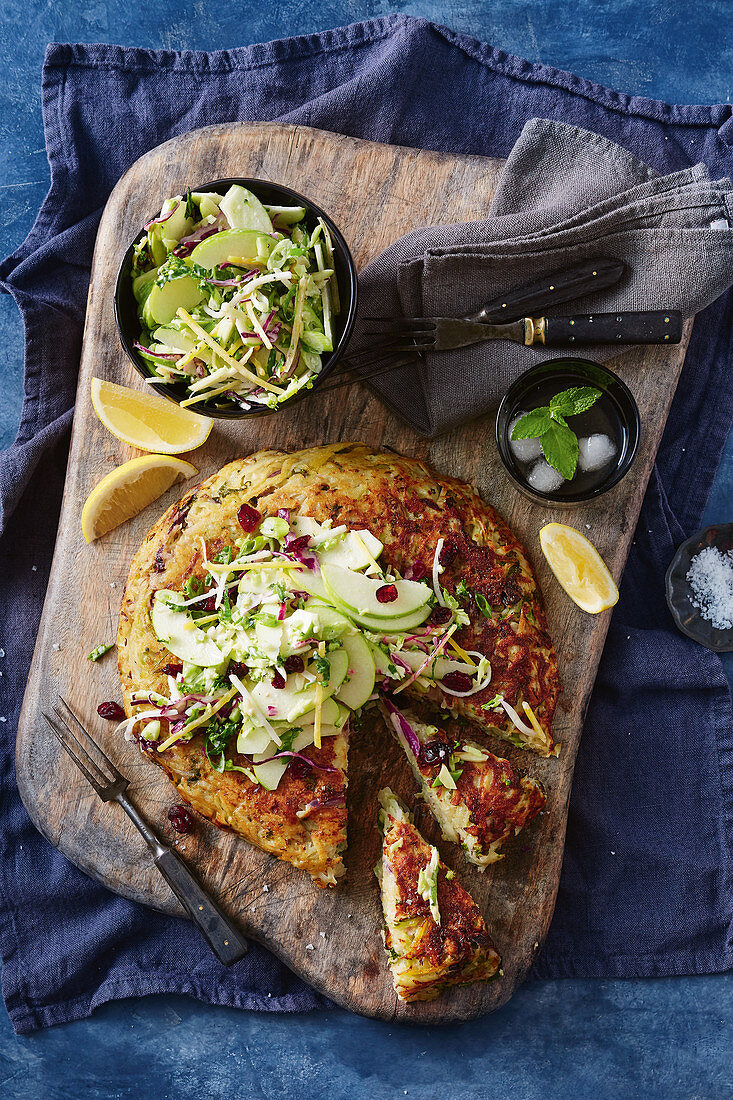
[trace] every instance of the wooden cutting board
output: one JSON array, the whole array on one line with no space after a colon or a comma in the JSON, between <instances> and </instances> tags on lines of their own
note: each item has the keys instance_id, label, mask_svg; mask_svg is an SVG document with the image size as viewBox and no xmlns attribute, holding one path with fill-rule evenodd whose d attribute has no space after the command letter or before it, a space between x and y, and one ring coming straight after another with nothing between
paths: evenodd
<instances>
[{"instance_id":1,"label":"wooden cutting board","mask_svg":"<svg viewBox=\"0 0 733 1100\"><path fill-rule=\"evenodd\" d=\"M428 1023L469 1019L505 1003L524 976L544 940L553 911L560 872L574 760L610 616L584 615L561 591L539 551L538 529L553 518L587 530L619 580L686 349L689 327L679 348L631 350L612 364L636 395L644 425L640 451L629 476L598 502L569 511L534 505L517 494L500 464L493 437L494 417L486 416L432 442L420 438L361 385L311 398L272 417L237 423L217 421L208 442L190 457L205 478L229 460L263 448L293 449L350 439L424 458L442 472L468 480L505 517L527 547L543 590L564 688L553 729L562 749L559 759L541 760L520 750L501 748L546 785L547 811L506 848L506 858L483 874L466 862L457 848L443 843L424 812L417 821L479 903L503 959L503 976L494 982L450 990L436 1001L409 1006L397 1001L380 939L381 911L372 868L377 859L376 792L387 781L412 803L415 786L400 751L375 720L367 720L350 753L348 877L337 890L319 891L304 874L203 821L177 845L212 893L249 936L262 942L307 981L345 1007L373 1017ZM170 913L182 911L152 863L143 841L119 808L100 801L46 731L40 714L62 694L85 718L114 761L131 780L130 796L154 827L173 841L177 839L166 819L174 791L160 771L142 758L136 746L112 737L113 725L96 718L97 703L120 696L114 654L92 664L86 656L97 644L114 640L120 600L130 560L148 528L185 488L178 486L132 521L87 547L80 532L80 513L87 494L105 473L137 453L111 436L96 419L90 400L90 379L94 375L138 388L143 384L120 348L113 317L113 287L124 250L146 218L170 195L207 180L233 176L258 177L290 185L327 209L344 233L359 268L399 236L419 226L472 219L486 214L503 162L393 147L300 127L250 123L207 127L171 140L140 158L114 189L102 217L94 256L70 457L54 561L18 731L17 776L22 797L35 824L72 862L119 894Z\"/></svg>"}]
</instances>

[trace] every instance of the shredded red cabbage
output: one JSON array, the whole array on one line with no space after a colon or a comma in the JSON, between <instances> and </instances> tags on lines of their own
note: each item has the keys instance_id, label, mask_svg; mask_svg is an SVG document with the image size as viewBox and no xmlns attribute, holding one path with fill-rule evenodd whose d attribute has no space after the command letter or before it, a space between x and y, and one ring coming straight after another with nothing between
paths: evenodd
<instances>
[{"instance_id":1,"label":"shredded red cabbage","mask_svg":"<svg viewBox=\"0 0 733 1100\"><path fill-rule=\"evenodd\" d=\"M390 700L385 698L384 703L391 715L397 719L403 734L413 754L417 757L420 752L420 742L418 737L414 730L406 719L394 704Z\"/></svg>"},{"instance_id":2,"label":"shredded red cabbage","mask_svg":"<svg viewBox=\"0 0 733 1100\"><path fill-rule=\"evenodd\" d=\"M314 555L305 553L306 548L310 545L310 535L295 536L288 533L283 544L283 556L299 562L308 568L313 571L319 571L318 558Z\"/></svg>"},{"instance_id":3,"label":"shredded red cabbage","mask_svg":"<svg viewBox=\"0 0 733 1100\"><path fill-rule=\"evenodd\" d=\"M157 224L162 224L170 218L177 209L180 204L180 200L178 200L167 214L159 216L159 217L152 219L142 227L147 231Z\"/></svg>"},{"instance_id":4,"label":"shredded red cabbage","mask_svg":"<svg viewBox=\"0 0 733 1100\"><path fill-rule=\"evenodd\" d=\"M277 753L271 757L257 763L264 764L276 759L287 757L300 759L300 761L317 770L327 772L337 772L339 769L335 767L316 763L312 760L304 755L298 752L286 750Z\"/></svg>"},{"instance_id":5,"label":"shredded red cabbage","mask_svg":"<svg viewBox=\"0 0 733 1100\"><path fill-rule=\"evenodd\" d=\"M182 352L164 352L154 351L150 348L146 347L135 340L133 347L138 350L161 359L177 359L181 356Z\"/></svg>"},{"instance_id":6,"label":"shredded red cabbage","mask_svg":"<svg viewBox=\"0 0 733 1100\"><path fill-rule=\"evenodd\" d=\"M302 820L313 812L318 809L327 807L331 805L341 804L345 802L345 794L340 794L324 799L320 799L316 798L306 805L303 810L297 811L298 818Z\"/></svg>"}]
</instances>

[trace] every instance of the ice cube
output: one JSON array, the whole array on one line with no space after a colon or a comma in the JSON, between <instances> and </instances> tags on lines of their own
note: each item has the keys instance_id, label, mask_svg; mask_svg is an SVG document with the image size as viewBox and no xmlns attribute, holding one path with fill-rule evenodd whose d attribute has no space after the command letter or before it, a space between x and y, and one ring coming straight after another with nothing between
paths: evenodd
<instances>
[{"instance_id":1,"label":"ice cube","mask_svg":"<svg viewBox=\"0 0 733 1100\"><path fill-rule=\"evenodd\" d=\"M616 446L610 437L601 433L595 433L588 437L579 439L579 445L578 468L580 472L592 472L600 469L610 463L617 453Z\"/></svg>"},{"instance_id":2,"label":"ice cube","mask_svg":"<svg viewBox=\"0 0 733 1100\"><path fill-rule=\"evenodd\" d=\"M507 433L510 449L516 461L520 463L529 463L540 457L541 453L541 445L539 439L533 438L522 440L511 440L512 433L516 424L526 413L522 411L516 414L509 423Z\"/></svg>"},{"instance_id":3,"label":"ice cube","mask_svg":"<svg viewBox=\"0 0 733 1100\"><path fill-rule=\"evenodd\" d=\"M562 475L549 465L545 459L541 458L532 468L527 479L528 483L532 488L541 493L548 493L556 491L564 482Z\"/></svg>"}]
</instances>

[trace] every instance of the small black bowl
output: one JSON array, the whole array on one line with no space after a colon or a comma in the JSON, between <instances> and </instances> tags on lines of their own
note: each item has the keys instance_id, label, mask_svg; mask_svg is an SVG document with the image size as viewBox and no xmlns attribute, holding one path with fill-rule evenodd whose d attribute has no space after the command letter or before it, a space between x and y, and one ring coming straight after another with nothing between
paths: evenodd
<instances>
[{"instance_id":1,"label":"small black bowl","mask_svg":"<svg viewBox=\"0 0 733 1100\"><path fill-rule=\"evenodd\" d=\"M629 470L637 453L641 428L638 406L626 384L607 367L589 360L569 358L558 358L537 364L525 372L510 386L499 407L496 423L496 437L499 454L508 473L522 493L537 502L569 507L594 499L614 487ZM554 491L542 492L530 486L509 445L508 428L515 416L521 411L528 411L547 402L543 391L559 392L574 386L592 386L600 390L602 395L597 404L606 415L618 448L616 458L606 473L595 478L589 474L583 475L576 491L563 487ZM568 424L573 427L573 417Z\"/></svg>"},{"instance_id":2,"label":"small black bowl","mask_svg":"<svg viewBox=\"0 0 733 1100\"><path fill-rule=\"evenodd\" d=\"M702 617L700 610L691 603L693 594L687 576L692 560L699 552L707 547L715 547L725 554L733 548L733 523L710 526L687 539L679 547L670 564L665 577L665 584L667 604L677 627L685 634L707 648L716 652L733 652L733 628L723 629L714 627L710 621Z\"/></svg>"},{"instance_id":3,"label":"small black bowl","mask_svg":"<svg viewBox=\"0 0 733 1100\"><path fill-rule=\"evenodd\" d=\"M355 323L357 303L357 274L355 265L344 237L329 216L310 200L289 188L269 181L244 178L226 178L191 187L193 192L212 192L224 194L231 185L238 184L253 192L264 204L301 206L306 208L306 224L309 230L314 229L320 216L330 231L334 250L334 267L341 306L340 313L333 317L334 350L323 357L321 372L316 376L310 389L302 390L276 409L264 407L247 412L231 402L202 402L194 411L213 418L234 420L266 415L280 411L315 391L327 376L331 374L344 353ZM132 292L131 271L135 246L146 233L142 228L125 253L117 277L114 298L114 312L121 343L136 370L148 381L151 377L146 361L133 346L141 334L137 303ZM188 396L185 382L170 384L150 382L150 387L176 404ZM150 215L151 220L157 215L157 211Z\"/></svg>"}]
</instances>

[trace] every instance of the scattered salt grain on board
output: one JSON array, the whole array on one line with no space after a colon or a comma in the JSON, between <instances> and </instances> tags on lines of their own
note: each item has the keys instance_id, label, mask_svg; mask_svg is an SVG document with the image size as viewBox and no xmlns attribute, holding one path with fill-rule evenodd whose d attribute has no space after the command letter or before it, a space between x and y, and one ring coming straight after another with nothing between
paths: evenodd
<instances>
[{"instance_id":1,"label":"scattered salt grain on board","mask_svg":"<svg viewBox=\"0 0 733 1100\"><path fill-rule=\"evenodd\" d=\"M699 609L702 617L710 622L717 629L729 629L733 627L733 550L724 554L717 547L707 547L694 556L686 576L695 597L691 597L692 605Z\"/></svg>"}]
</instances>

